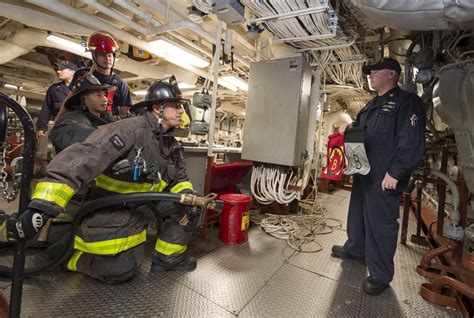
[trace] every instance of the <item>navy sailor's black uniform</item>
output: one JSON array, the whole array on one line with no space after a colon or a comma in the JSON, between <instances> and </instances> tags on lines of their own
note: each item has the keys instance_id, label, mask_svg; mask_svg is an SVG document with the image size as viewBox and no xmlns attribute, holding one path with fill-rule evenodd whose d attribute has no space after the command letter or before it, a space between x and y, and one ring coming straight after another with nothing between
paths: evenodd
<instances>
[{"instance_id":1,"label":"navy sailor's black uniform","mask_svg":"<svg viewBox=\"0 0 474 318\"><path fill-rule=\"evenodd\" d=\"M393 260L397 245L398 223L401 193L406 189L411 172L418 166L423 156L425 143L424 135L426 120L425 110L421 99L415 94L404 91L397 86L381 96L377 96L359 112L353 127L365 126L364 144L371 169L367 175L354 175L353 184L349 206L347 232L348 238L343 249L358 258L365 258L370 275L374 279L381 283L387 284L392 281L394 273L394 264ZM392 177L399 181L395 190L382 190L381 184L387 172Z\"/></svg>"}]
</instances>

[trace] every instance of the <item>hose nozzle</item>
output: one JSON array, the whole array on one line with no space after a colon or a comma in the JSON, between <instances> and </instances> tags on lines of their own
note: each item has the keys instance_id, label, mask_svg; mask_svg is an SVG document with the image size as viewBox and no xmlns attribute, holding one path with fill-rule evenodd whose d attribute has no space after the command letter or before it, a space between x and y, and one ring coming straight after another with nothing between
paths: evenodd
<instances>
[{"instance_id":1,"label":"hose nozzle","mask_svg":"<svg viewBox=\"0 0 474 318\"><path fill-rule=\"evenodd\" d=\"M214 193L211 193L203 197L198 196L191 194L182 194L180 199L180 203L184 205L203 207L215 210L218 213L222 211L223 207L223 201L214 199L218 196Z\"/></svg>"}]
</instances>

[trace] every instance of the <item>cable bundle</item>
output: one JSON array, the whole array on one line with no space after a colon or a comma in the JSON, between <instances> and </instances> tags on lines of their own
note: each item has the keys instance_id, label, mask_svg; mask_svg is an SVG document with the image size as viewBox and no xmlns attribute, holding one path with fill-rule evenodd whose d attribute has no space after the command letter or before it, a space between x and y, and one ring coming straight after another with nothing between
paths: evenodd
<instances>
[{"instance_id":1,"label":"cable bundle","mask_svg":"<svg viewBox=\"0 0 474 318\"><path fill-rule=\"evenodd\" d=\"M251 178L251 189L252 193L258 202L262 204L270 204L275 201L280 204L288 204L294 200L300 198L300 192L304 190L307 182L307 176L309 172L309 168L307 168L303 174L303 178L299 178L292 172L286 171L280 168L273 168L262 166L257 167L253 167ZM302 189L299 191L290 189L289 185Z\"/></svg>"},{"instance_id":2,"label":"cable bundle","mask_svg":"<svg viewBox=\"0 0 474 318\"><path fill-rule=\"evenodd\" d=\"M208 14L212 12L213 6L213 2L215 1L209 0L192 0L192 4L199 10L204 13Z\"/></svg>"},{"instance_id":3,"label":"cable bundle","mask_svg":"<svg viewBox=\"0 0 474 318\"><path fill-rule=\"evenodd\" d=\"M361 71L361 63L365 62L365 58L356 45L350 45L352 39L338 26L336 14L328 0L296 0L276 1L262 0L258 1L250 0L242 0L243 4L249 8L257 17L264 17L317 7L324 7L325 11L305 14L289 18L267 20L262 24L279 39L296 48L306 50L313 60L323 71L327 71L328 79L335 83L342 85L354 85L358 88L363 88L363 77ZM312 36L320 36L320 38L308 40L303 38ZM337 47L342 45L347 47Z\"/></svg>"}]
</instances>

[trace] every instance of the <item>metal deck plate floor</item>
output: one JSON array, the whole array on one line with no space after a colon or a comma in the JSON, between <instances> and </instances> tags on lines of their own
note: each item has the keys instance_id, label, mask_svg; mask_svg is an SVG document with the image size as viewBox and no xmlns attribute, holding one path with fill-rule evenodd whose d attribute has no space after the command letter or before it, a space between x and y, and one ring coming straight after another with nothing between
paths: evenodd
<instances>
[{"instance_id":1,"label":"metal deck plate floor","mask_svg":"<svg viewBox=\"0 0 474 318\"><path fill-rule=\"evenodd\" d=\"M132 317L348 317L460 317L457 312L437 306L423 300L419 294L420 284L427 281L414 271L423 249L410 243L406 246L399 245L395 259L396 273L390 288L379 296L368 296L360 290L360 285L367 274L365 265L358 261L336 259L330 256L330 247L335 244L341 244L346 240L345 226L349 192L340 190L333 195L319 195L319 202L328 209L328 216L343 220L343 229L317 238L324 248L320 253L297 253L287 247L285 242L266 235L257 225L250 229L248 242L241 245L223 245L217 241L217 231L212 231L210 240L205 241L195 238L190 248L190 253L198 258L198 267L194 272L182 274L176 273L155 274L149 273L150 262L149 258L141 267L139 275L129 283L114 285L106 285L77 273L54 272L26 281L23 294L22 317L101 317L105 316ZM0 281L0 293L9 299L10 281ZM8 263L7 257L0 257L2 265ZM147 248L149 256L152 248L151 242ZM410 224L411 232L414 226Z\"/></svg>"}]
</instances>

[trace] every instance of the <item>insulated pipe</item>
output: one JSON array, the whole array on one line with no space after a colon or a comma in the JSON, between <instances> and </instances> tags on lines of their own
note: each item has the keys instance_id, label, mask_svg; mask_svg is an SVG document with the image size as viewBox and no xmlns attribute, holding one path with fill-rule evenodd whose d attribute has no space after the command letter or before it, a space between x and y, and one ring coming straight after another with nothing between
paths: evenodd
<instances>
[{"instance_id":1,"label":"insulated pipe","mask_svg":"<svg viewBox=\"0 0 474 318\"><path fill-rule=\"evenodd\" d=\"M21 29L13 36L3 41L0 41L0 64L8 63L16 58L29 52L37 46L52 47L67 51L90 59L90 53L77 51L65 46L47 40L48 33L33 28ZM122 58L116 62L115 67L120 70L129 72L135 74L140 74L142 78L157 78L161 72L162 68L150 66L151 65L133 61L129 59ZM74 39L68 39L71 41L78 41Z\"/></svg>"},{"instance_id":2,"label":"insulated pipe","mask_svg":"<svg viewBox=\"0 0 474 318\"><path fill-rule=\"evenodd\" d=\"M56 75L56 73L52 67L48 65L37 63L23 59L18 59L18 58L9 62L11 63L11 64L19 66L25 67L53 75Z\"/></svg>"},{"instance_id":3,"label":"insulated pipe","mask_svg":"<svg viewBox=\"0 0 474 318\"><path fill-rule=\"evenodd\" d=\"M93 30L64 20L60 18L25 7L2 2L0 16L20 22L30 27L68 34L75 35L87 35L92 34Z\"/></svg>"},{"instance_id":4,"label":"insulated pipe","mask_svg":"<svg viewBox=\"0 0 474 318\"><path fill-rule=\"evenodd\" d=\"M137 47L156 55L156 49L147 42L139 39L131 34L124 31L104 21L64 4L57 0L25 0L28 2L61 15L81 25L93 26L94 28L112 33L116 38ZM184 65L175 61L169 61L178 66L186 69L200 76L206 77L207 73L197 68L190 65Z\"/></svg>"},{"instance_id":5,"label":"insulated pipe","mask_svg":"<svg viewBox=\"0 0 474 318\"><path fill-rule=\"evenodd\" d=\"M316 126L316 114L320 97L320 76L319 71L313 70L312 73L312 81L310 97L309 104L308 125L308 129L306 138L307 142L306 144L306 148L308 152L308 157L307 162L311 163L314 155L314 149Z\"/></svg>"},{"instance_id":6,"label":"insulated pipe","mask_svg":"<svg viewBox=\"0 0 474 318\"><path fill-rule=\"evenodd\" d=\"M186 29L196 33L210 43L215 44L213 35L205 30L200 26L173 13L172 18L180 20L162 25L146 13L139 10L136 6L131 4L125 0L114 0L115 3L131 11L155 26L156 27L150 29L146 28L142 31L143 34L150 35L158 34L168 32L172 35L193 48L206 55L212 57L212 53L207 52L207 51L173 31L180 29ZM249 68L250 64L242 57L234 52L235 59L243 65ZM129 26L132 27L127 21L120 21ZM227 44L227 37L226 39L226 45L232 46L233 43ZM96 2L91 0L87 0L87 2ZM98 4L101 6L108 9L108 8Z\"/></svg>"},{"instance_id":7,"label":"insulated pipe","mask_svg":"<svg viewBox=\"0 0 474 318\"><path fill-rule=\"evenodd\" d=\"M230 55L232 48L233 29L228 27L227 26L225 33L224 52L224 54L229 55Z\"/></svg>"},{"instance_id":8,"label":"insulated pipe","mask_svg":"<svg viewBox=\"0 0 474 318\"><path fill-rule=\"evenodd\" d=\"M166 6L158 1L154 0L136 0L136 2L147 7L151 11L160 12L158 13L163 14L167 10ZM244 37L237 33L235 35L238 42L242 44L245 48L251 52L253 52L254 48L252 44L247 41ZM170 20L175 21L181 21L179 20L187 21L185 16L182 16L176 13L172 10L169 10L169 16ZM207 32L199 25L190 21L189 22L195 25L189 30L195 32L200 32L202 31ZM211 43L215 43L212 40L211 38ZM201 29L198 31L196 30Z\"/></svg>"},{"instance_id":9,"label":"insulated pipe","mask_svg":"<svg viewBox=\"0 0 474 318\"><path fill-rule=\"evenodd\" d=\"M158 21L151 15L147 12L144 12L139 9L135 3L125 0L113 0L114 3L133 13L146 22L155 25L153 26L158 26L162 24Z\"/></svg>"},{"instance_id":10,"label":"insulated pipe","mask_svg":"<svg viewBox=\"0 0 474 318\"><path fill-rule=\"evenodd\" d=\"M109 7L103 5L94 0L82 0L82 2L93 8L122 23L132 28L136 31L142 34L147 35L150 33L150 29L143 26L133 21L128 17L117 11Z\"/></svg>"},{"instance_id":11,"label":"insulated pipe","mask_svg":"<svg viewBox=\"0 0 474 318\"><path fill-rule=\"evenodd\" d=\"M455 183L445 174L439 171L433 170L431 172L432 175L436 176L446 182L446 183L450 189L452 194L453 204L453 213L451 213L449 218L451 222L455 227L459 226L460 219L459 204L460 200L460 196L459 191Z\"/></svg>"},{"instance_id":12,"label":"insulated pipe","mask_svg":"<svg viewBox=\"0 0 474 318\"><path fill-rule=\"evenodd\" d=\"M212 95L211 108L210 123L210 127L208 135L208 144L209 142L208 151L208 157L213 155L213 150L214 139L215 121L215 116L217 105L218 78L219 72L219 65L221 50L221 45L216 45L216 49L214 55L212 63L212 78L213 82ZM219 19L216 32L216 43L220 42L222 30L222 22Z\"/></svg>"},{"instance_id":13,"label":"insulated pipe","mask_svg":"<svg viewBox=\"0 0 474 318\"><path fill-rule=\"evenodd\" d=\"M471 299L474 299L474 289L459 281L453 278L445 276L442 276L435 278L432 283L432 291L438 294L442 295L443 293L443 288L447 286L466 296Z\"/></svg>"},{"instance_id":14,"label":"insulated pipe","mask_svg":"<svg viewBox=\"0 0 474 318\"><path fill-rule=\"evenodd\" d=\"M7 63L14 59L31 51L35 46L31 44L26 47L28 48L21 47L12 43L10 43L7 41L0 41L0 64L2 64Z\"/></svg>"},{"instance_id":15,"label":"insulated pipe","mask_svg":"<svg viewBox=\"0 0 474 318\"><path fill-rule=\"evenodd\" d=\"M435 0L425 1L401 0L397 1L363 0L351 0L362 12L365 15L384 26L388 26L395 29L406 30L408 25L410 30L419 31L454 29L470 29L474 26L473 17L474 6L472 1ZM422 19L419 18L423 15Z\"/></svg>"},{"instance_id":16,"label":"insulated pipe","mask_svg":"<svg viewBox=\"0 0 474 318\"><path fill-rule=\"evenodd\" d=\"M153 28L151 34L158 34L167 32L174 31L181 29L186 29L196 33L210 43L215 44L215 40L213 35L205 30L197 24L187 20L180 21L172 22ZM249 62L245 60L238 54L234 53L234 58L246 67L250 66Z\"/></svg>"},{"instance_id":17,"label":"insulated pipe","mask_svg":"<svg viewBox=\"0 0 474 318\"><path fill-rule=\"evenodd\" d=\"M202 37L210 43L215 44L213 36L199 25L188 20L185 19L187 18L176 13L172 10L169 10L169 19L173 21L177 21L182 23L183 27L187 29L192 32L196 33ZM146 7L149 11L161 15L165 15L162 13L167 12L167 7L163 4L158 1L154 0L136 0L137 3ZM235 33L235 37L237 41L241 44L250 52L254 52L255 49L252 44L247 41L244 37L237 33ZM240 55L234 52L234 58L241 63L247 67L249 67L249 63ZM184 23L186 23L188 27L184 27Z\"/></svg>"}]
</instances>

